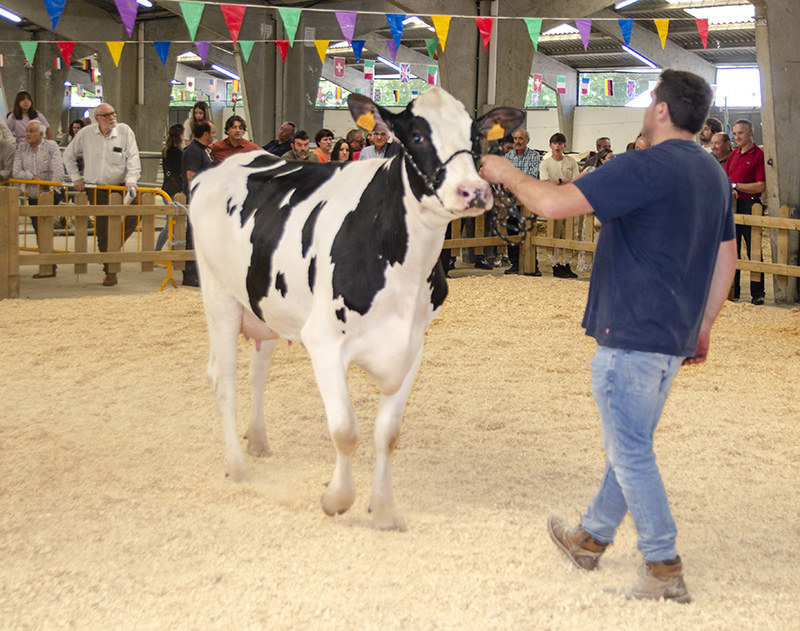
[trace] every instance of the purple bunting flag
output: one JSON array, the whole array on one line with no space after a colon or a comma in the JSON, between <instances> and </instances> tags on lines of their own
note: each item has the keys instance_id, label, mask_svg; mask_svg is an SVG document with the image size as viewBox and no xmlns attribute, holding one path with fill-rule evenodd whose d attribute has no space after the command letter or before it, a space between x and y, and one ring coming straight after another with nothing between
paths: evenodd
<instances>
[{"instance_id":1,"label":"purple bunting flag","mask_svg":"<svg viewBox=\"0 0 800 631\"><path fill-rule=\"evenodd\" d=\"M206 65L206 60L210 47L211 42L207 41L199 41L194 43L198 53L204 66Z\"/></svg>"},{"instance_id":2,"label":"purple bunting flag","mask_svg":"<svg viewBox=\"0 0 800 631\"><path fill-rule=\"evenodd\" d=\"M588 46L591 29L592 19L575 19L575 24L580 34L581 39L583 43L585 52L588 48Z\"/></svg>"},{"instance_id":3,"label":"purple bunting flag","mask_svg":"<svg viewBox=\"0 0 800 631\"><path fill-rule=\"evenodd\" d=\"M353 38L357 13L352 11L335 11L336 17L345 40L350 44Z\"/></svg>"},{"instance_id":4,"label":"purple bunting flag","mask_svg":"<svg viewBox=\"0 0 800 631\"><path fill-rule=\"evenodd\" d=\"M396 61L397 51L397 46L393 40L386 40L386 45L390 55L393 62Z\"/></svg>"},{"instance_id":5,"label":"purple bunting flag","mask_svg":"<svg viewBox=\"0 0 800 631\"><path fill-rule=\"evenodd\" d=\"M115 4L128 34L131 38L136 19L138 8L137 0L115 0Z\"/></svg>"}]
</instances>

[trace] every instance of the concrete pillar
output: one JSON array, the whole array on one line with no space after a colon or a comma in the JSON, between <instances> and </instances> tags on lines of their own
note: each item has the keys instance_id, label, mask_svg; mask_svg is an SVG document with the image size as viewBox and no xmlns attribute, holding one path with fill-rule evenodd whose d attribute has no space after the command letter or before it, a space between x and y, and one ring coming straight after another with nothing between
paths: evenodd
<instances>
[{"instance_id":1,"label":"concrete pillar","mask_svg":"<svg viewBox=\"0 0 800 631\"><path fill-rule=\"evenodd\" d=\"M756 38L758 65L761 73L762 91L762 128L764 145L767 189L764 197L768 215L777 217L781 206L789 206L790 217L800 219L800 163L798 159L795 138L800 125L800 111L797 106L800 95L800 66L797 62L796 32L798 25L797 0L758 0L753 2L756 7ZM798 301L798 282L796 278L784 279L773 277L774 299L779 303L793 303ZM795 265L800 262L798 238L796 234L789 241L789 263ZM772 231L772 251L774 257L777 251L777 233Z\"/></svg>"},{"instance_id":2,"label":"concrete pillar","mask_svg":"<svg viewBox=\"0 0 800 631\"><path fill-rule=\"evenodd\" d=\"M313 42L305 43L296 41L293 47L288 51L282 77L282 99L281 104L284 118L295 122L298 130L306 130L314 145L313 136L322 128L324 118L322 110L316 111L317 90L322 71L322 63ZM305 22L305 17L298 30L297 39L303 39L303 28L315 28L312 21ZM279 38L286 38L281 24Z\"/></svg>"}]
</instances>

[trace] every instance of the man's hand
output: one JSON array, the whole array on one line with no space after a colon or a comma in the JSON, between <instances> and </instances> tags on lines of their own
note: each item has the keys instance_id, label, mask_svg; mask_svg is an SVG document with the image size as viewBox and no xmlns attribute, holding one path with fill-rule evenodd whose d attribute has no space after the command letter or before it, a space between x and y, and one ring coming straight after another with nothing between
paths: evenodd
<instances>
[{"instance_id":1,"label":"man's hand","mask_svg":"<svg viewBox=\"0 0 800 631\"><path fill-rule=\"evenodd\" d=\"M125 184L126 192L134 191L135 193L136 189L136 184L131 182L126 182Z\"/></svg>"},{"instance_id":2,"label":"man's hand","mask_svg":"<svg viewBox=\"0 0 800 631\"><path fill-rule=\"evenodd\" d=\"M492 183L503 183L516 169L511 163L503 157L492 155L484 155L481 160L482 165L479 174L482 178Z\"/></svg>"},{"instance_id":3,"label":"man's hand","mask_svg":"<svg viewBox=\"0 0 800 631\"><path fill-rule=\"evenodd\" d=\"M82 193L85 189L85 181L82 179L78 179L73 182L73 188L77 191Z\"/></svg>"},{"instance_id":4,"label":"man's hand","mask_svg":"<svg viewBox=\"0 0 800 631\"><path fill-rule=\"evenodd\" d=\"M693 357L687 357L682 363L682 365L692 365L702 363L706 361L710 344L710 328L701 327L695 351Z\"/></svg>"}]
</instances>

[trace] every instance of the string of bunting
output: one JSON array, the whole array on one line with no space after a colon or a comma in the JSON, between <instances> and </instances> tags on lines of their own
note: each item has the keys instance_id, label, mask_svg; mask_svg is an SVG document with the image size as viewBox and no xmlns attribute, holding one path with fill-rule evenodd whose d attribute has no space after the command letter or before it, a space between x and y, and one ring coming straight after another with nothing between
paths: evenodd
<instances>
[{"instance_id":1,"label":"string of bunting","mask_svg":"<svg viewBox=\"0 0 800 631\"><path fill-rule=\"evenodd\" d=\"M186 25L190 37L204 66L212 41L196 41L196 36L206 5L218 6L228 28L234 48L237 44L244 60L248 64L255 43L274 43L284 64L289 50L297 40L296 35L302 12L333 13L339 25L342 36L352 48L357 63L361 63L361 57L366 41L353 39L358 15L385 15L392 38L384 42L394 63L401 43L405 21L409 16L405 14L394 14L375 11L346 11L333 9L276 7L288 39L239 40L239 35L247 9L274 10L261 4L229 4L204 0L165 0L177 4ZM431 19L437 38L424 39L430 59L437 60L437 47L445 50L452 18L474 20L484 46L487 51L496 20L523 20L533 46L537 51L543 20L573 21L582 41L584 49L588 50L591 30L593 21L617 21L625 44L630 45L634 19L601 18L597 19L545 18L526 18L499 16L488 17L459 15L414 14ZM113 0L129 38L132 37L138 11L137 0ZM67 0L43 0L55 32ZM69 67L75 42L56 42L62 56L54 58L54 67ZM26 65L32 67L39 41L20 41ZM163 65L166 65L171 43L190 43L174 39L173 41L152 41ZM663 50L669 31L670 19L653 19ZM115 64L119 62L125 41L106 41ZM709 23L707 19L696 19L695 21L703 46L707 47ZM323 64L330 44L330 39L314 39L313 43ZM336 57L335 70L344 76L344 58ZM0 66L5 66L5 55L0 55ZM363 78L369 78L366 66Z\"/></svg>"}]
</instances>

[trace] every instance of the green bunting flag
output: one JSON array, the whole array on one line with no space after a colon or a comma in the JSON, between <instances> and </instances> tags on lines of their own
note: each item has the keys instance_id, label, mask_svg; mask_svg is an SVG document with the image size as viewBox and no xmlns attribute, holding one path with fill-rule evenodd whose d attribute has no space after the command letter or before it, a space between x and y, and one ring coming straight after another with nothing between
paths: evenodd
<instances>
[{"instance_id":1,"label":"green bunting flag","mask_svg":"<svg viewBox=\"0 0 800 631\"><path fill-rule=\"evenodd\" d=\"M538 42L541 30L542 23L542 19L536 18L524 18L529 34L530 38L535 50L538 51Z\"/></svg>"},{"instance_id":2,"label":"green bunting flag","mask_svg":"<svg viewBox=\"0 0 800 631\"><path fill-rule=\"evenodd\" d=\"M301 9L289 8L277 8L283 22L291 48L293 45L301 13Z\"/></svg>"},{"instance_id":3,"label":"green bunting flag","mask_svg":"<svg viewBox=\"0 0 800 631\"><path fill-rule=\"evenodd\" d=\"M33 67L33 61L39 42L37 41L21 41L20 44L27 60L29 65Z\"/></svg>"},{"instance_id":4,"label":"green bunting flag","mask_svg":"<svg viewBox=\"0 0 800 631\"><path fill-rule=\"evenodd\" d=\"M241 53L245 63L248 63L255 42L251 40L240 40L238 41Z\"/></svg>"},{"instance_id":5,"label":"green bunting flag","mask_svg":"<svg viewBox=\"0 0 800 631\"><path fill-rule=\"evenodd\" d=\"M431 39L425 39L426 47L430 58L435 59L436 50L438 45L438 39L435 38Z\"/></svg>"},{"instance_id":6,"label":"green bunting flag","mask_svg":"<svg viewBox=\"0 0 800 631\"><path fill-rule=\"evenodd\" d=\"M188 2L180 1L179 5L189 32L192 41L195 40L197 29L201 20L203 11L205 5L201 3Z\"/></svg>"}]
</instances>

